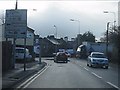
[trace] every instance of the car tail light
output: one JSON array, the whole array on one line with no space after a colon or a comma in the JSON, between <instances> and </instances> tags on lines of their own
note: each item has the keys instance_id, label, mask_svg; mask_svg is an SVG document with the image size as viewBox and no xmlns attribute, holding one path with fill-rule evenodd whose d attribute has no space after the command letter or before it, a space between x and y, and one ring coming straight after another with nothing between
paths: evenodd
<instances>
[{"instance_id":1,"label":"car tail light","mask_svg":"<svg viewBox=\"0 0 120 90\"><path fill-rule=\"evenodd\" d=\"M67 57L66 53L64 56L67 58Z\"/></svg>"}]
</instances>

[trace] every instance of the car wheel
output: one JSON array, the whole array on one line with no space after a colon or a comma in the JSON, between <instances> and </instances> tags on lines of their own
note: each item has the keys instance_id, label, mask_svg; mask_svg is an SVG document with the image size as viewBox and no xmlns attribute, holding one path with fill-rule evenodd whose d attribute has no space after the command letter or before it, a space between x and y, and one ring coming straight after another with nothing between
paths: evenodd
<instances>
[{"instance_id":1,"label":"car wheel","mask_svg":"<svg viewBox=\"0 0 120 90\"><path fill-rule=\"evenodd\" d=\"M103 67L106 69L108 69L108 66Z\"/></svg>"},{"instance_id":2,"label":"car wheel","mask_svg":"<svg viewBox=\"0 0 120 90\"><path fill-rule=\"evenodd\" d=\"M87 65L88 66L89 66L88 62Z\"/></svg>"},{"instance_id":3,"label":"car wheel","mask_svg":"<svg viewBox=\"0 0 120 90\"><path fill-rule=\"evenodd\" d=\"M91 64L88 66L93 67L93 65Z\"/></svg>"}]
</instances>

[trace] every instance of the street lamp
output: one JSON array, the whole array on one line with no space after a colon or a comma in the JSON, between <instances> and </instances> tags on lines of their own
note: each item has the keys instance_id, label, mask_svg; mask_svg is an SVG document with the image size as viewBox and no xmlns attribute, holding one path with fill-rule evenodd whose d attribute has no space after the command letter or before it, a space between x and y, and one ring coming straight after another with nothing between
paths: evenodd
<instances>
[{"instance_id":1,"label":"street lamp","mask_svg":"<svg viewBox=\"0 0 120 90\"><path fill-rule=\"evenodd\" d=\"M79 26L78 24L79 27L78 28L78 38L80 34L80 20L70 19L70 21L74 21L78 22ZM79 37L78 40L78 47L80 43Z\"/></svg>"},{"instance_id":2,"label":"street lamp","mask_svg":"<svg viewBox=\"0 0 120 90\"><path fill-rule=\"evenodd\" d=\"M108 36L109 26L110 22L108 22L107 25L106 38L106 55L108 58Z\"/></svg>"},{"instance_id":3,"label":"street lamp","mask_svg":"<svg viewBox=\"0 0 120 90\"><path fill-rule=\"evenodd\" d=\"M114 16L114 29L115 31L115 26L116 20L116 16L115 12L103 11L103 13L112 13Z\"/></svg>"},{"instance_id":4,"label":"street lamp","mask_svg":"<svg viewBox=\"0 0 120 90\"><path fill-rule=\"evenodd\" d=\"M70 21L74 21L78 22L79 25L78 30L78 34L80 34L80 20L70 19Z\"/></svg>"},{"instance_id":5,"label":"street lamp","mask_svg":"<svg viewBox=\"0 0 120 90\"><path fill-rule=\"evenodd\" d=\"M56 31L56 40L57 38L57 26L55 24L54 27Z\"/></svg>"},{"instance_id":6,"label":"street lamp","mask_svg":"<svg viewBox=\"0 0 120 90\"><path fill-rule=\"evenodd\" d=\"M56 31L56 39L57 41L57 26L55 24L54 27ZM57 42L56 42L55 53L57 53Z\"/></svg>"}]
</instances>

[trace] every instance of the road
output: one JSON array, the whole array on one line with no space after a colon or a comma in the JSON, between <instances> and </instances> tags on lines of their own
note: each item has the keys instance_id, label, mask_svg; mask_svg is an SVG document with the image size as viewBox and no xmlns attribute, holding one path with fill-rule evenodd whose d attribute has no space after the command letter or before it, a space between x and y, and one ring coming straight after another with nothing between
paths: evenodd
<instances>
[{"instance_id":1,"label":"road","mask_svg":"<svg viewBox=\"0 0 120 90\"><path fill-rule=\"evenodd\" d=\"M117 70L114 68L112 68L111 65L109 69L95 68L87 67L86 64L86 60L82 60L78 59L69 58L69 62L67 63L54 63L52 59L44 58L44 61L48 64L45 70L41 73L34 79L25 85L24 88L118 88L118 77Z\"/></svg>"}]
</instances>

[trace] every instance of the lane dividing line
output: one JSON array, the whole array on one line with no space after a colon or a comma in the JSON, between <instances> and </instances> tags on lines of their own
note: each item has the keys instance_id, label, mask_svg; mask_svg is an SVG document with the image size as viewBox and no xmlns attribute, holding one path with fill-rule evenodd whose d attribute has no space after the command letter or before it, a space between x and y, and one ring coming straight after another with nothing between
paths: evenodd
<instances>
[{"instance_id":1,"label":"lane dividing line","mask_svg":"<svg viewBox=\"0 0 120 90\"><path fill-rule=\"evenodd\" d=\"M100 77L100 76L93 72L91 72L92 74L101 79L103 77Z\"/></svg>"},{"instance_id":2,"label":"lane dividing line","mask_svg":"<svg viewBox=\"0 0 120 90\"><path fill-rule=\"evenodd\" d=\"M119 90L120 90L120 88L119 87L115 85L110 82L107 82L108 84L118 89Z\"/></svg>"},{"instance_id":3,"label":"lane dividing line","mask_svg":"<svg viewBox=\"0 0 120 90\"><path fill-rule=\"evenodd\" d=\"M31 81L35 80L37 76L41 75L43 72L47 70L49 66L48 65L46 66L38 72L28 79L16 88L20 89L18 88L23 88L25 85Z\"/></svg>"},{"instance_id":4,"label":"lane dividing line","mask_svg":"<svg viewBox=\"0 0 120 90\"><path fill-rule=\"evenodd\" d=\"M90 71L88 69L84 67L85 70Z\"/></svg>"}]
</instances>

